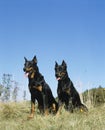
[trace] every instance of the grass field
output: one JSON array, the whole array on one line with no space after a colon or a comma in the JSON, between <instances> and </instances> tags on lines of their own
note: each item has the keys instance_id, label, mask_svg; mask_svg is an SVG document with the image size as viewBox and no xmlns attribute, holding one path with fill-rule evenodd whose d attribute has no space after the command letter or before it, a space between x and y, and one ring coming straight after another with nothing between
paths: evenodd
<instances>
[{"instance_id":1,"label":"grass field","mask_svg":"<svg viewBox=\"0 0 105 130\"><path fill-rule=\"evenodd\" d=\"M46 116L41 115L37 112L35 115L34 119L28 120L27 121L27 117L30 111L30 103L25 102L21 102L19 103L5 103L7 104L0 103L0 130L105 130L105 105L103 105L101 106L96 108L90 107L88 113L84 113L79 111L72 113L66 112L63 108L61 115L57 116L50 115Z\"/></svg>"}]
</instances>

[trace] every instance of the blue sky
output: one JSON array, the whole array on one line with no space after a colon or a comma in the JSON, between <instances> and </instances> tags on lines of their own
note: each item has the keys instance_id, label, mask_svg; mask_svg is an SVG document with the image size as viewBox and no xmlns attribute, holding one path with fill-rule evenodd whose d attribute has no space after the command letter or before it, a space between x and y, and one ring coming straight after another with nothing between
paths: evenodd
<instances>
[{"instance_id":1,"label":"blue sky","mask_svg":"<svg viewBox=\"0 0 105 130\"><path fill-rule=\"evenodd\" d=\"M31 60L35 54L38 60L38 64L40 72L44 75L45 79L50 86L52 90L54 95L56 96L57 82L55 78L55 74L54 70L55 62L56 60L60 65L63 59L67 63L69 76L75 85L76 89L80 92L93 87L97 87L100 85L105 87L105 1L103 0L58 0L17 0L19 1L13 0L1 0L0 3L0 61L1 59L0 66L0 79L2 83L2 73L8 73L13 75L13 79L19 82L20 92L20 98L22 95L22 91L26 90L28 96L29 94L27 87L28 82L24 75L23 69L24 61L24 56ZM26 97L29 99L29 96Z\"/></svg>"}]
</instances>

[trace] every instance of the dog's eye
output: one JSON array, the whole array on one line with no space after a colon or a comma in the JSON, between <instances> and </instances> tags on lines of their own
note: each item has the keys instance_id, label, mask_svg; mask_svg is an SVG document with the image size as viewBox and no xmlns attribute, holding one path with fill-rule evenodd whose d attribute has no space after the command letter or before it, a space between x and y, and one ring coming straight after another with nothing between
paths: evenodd
<instances>
[{"instance_id":1,"label":"dog's eye","mask_svg":"<svg viewBox=\"0 0 105 130\"><path fill-rule=\"evenodd\" d=\"M28 67L32 67L31 63L30 65L29 63Z\"/></svg>"},{"instance_id":2,"label":"dog's eye","mask_svg":"<svg viewBox=\"0 0 105 130\"><path fill-rule=\"evenodd\" d=\"M63 65L62 68L63 71L66 69Z\"/></svg>"}]
</instances>

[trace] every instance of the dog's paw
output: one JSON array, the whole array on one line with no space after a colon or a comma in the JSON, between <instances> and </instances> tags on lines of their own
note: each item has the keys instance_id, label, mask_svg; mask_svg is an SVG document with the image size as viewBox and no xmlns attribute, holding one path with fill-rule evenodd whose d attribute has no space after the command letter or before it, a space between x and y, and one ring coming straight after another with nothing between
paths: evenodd
<instances>
[{"instance_id":1,"label":"dog's paw","mask_svg":"<svg viewBox=\"0 0 105 130\"><path fill-rule=\"evenodd\" d=\"M34 118L34 114L30 114L27 118L29 121L29 119L33 119Z\"/></svg>"}]
</instances>

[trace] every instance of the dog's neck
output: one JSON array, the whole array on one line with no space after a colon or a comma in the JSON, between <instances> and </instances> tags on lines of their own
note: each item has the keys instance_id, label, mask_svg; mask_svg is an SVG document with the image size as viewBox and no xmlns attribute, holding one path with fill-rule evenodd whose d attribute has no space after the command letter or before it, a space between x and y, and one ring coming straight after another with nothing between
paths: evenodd
<instances>
[{"instance_id":1,"label":"dog's neck","mask_svg":"<svg viewBox=\"0 0 105 130\"><path fill-rule=\"evenodd\" d=\"M32 80L37 80L37 78L42 76L42 74L38 71L40 70L36 71L33 75L34 76L28 77L29 81Z\"/></svg>"},{"instance_id":2,"label":"dog's neck","mask_svg":"<svg viewBox=\"0 0 105 130\"><path fill-rule=\"evenodd\" d=\"M29 84L33 85L34 84L38 84L43 85L44 79L43 75L39 72L39 68L35 73L33 78L28 78L29 80Z\"/></svg>"}]
</instances>

